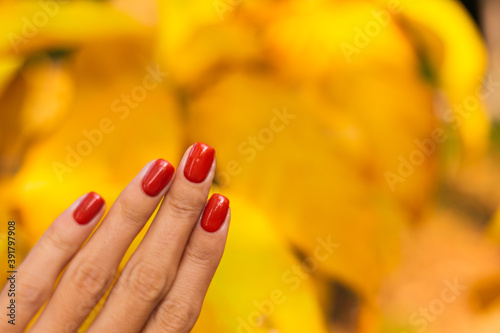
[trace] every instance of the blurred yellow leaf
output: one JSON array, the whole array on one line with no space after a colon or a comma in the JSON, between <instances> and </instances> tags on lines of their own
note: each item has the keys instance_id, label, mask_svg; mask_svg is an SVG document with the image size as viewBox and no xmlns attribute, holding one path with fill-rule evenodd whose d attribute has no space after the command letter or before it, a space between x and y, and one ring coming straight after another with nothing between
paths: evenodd
<instances>
[{"instance_id":1,"label":"blurred yellow leaf","mask_svg":"<svg viewBox=\"0 0 500 333\"><path fill-rule=\"evenodd\" d=\"M2 24L0 28L0 54L6 55L23 54L47 48L63 48L74 47L87 43L114 38L135 37L146 37L149 29L140 24L129 16L113 7L110 3L104 2L82 1L59 3L55 1L23 1L10 4L4 4L0 6L0 20Z\"/></svg>"},{"instance_id":2,"label":"blurred yellow leaf","mask_svg":"<svg viewBox=\"0 0 500 333\"><path fill-rule=\"evenodd\" d=\"M402 26L406 29L418 48L427 56L432 66L437 72L437 85L445 91L449 109L445 112L444 119L460 132L465 150L466 159L476 159L484 154L487 150L489 131L489 125L484 108L486 100L498 86L492 85L491 79L483 78L486 66L486 51L480 33L461 4L454 0L431 0L413 1L406 0L401 1L403 9L401 14L404 19Z\"/></svg>"},{"instance_id":3,"label":"blurred yellow leaf","mask_svg":"<svg viewBox=\"0 0 500 333\"><path fill-rule=\"evenodd\" d=\"M327 332L323 315L310 274L323 259L333 251L337 251L337 244L327 245L330 238L326 236L316 244L321 255L304 261L297 260L290 252L283 236L270 222L270 217L266 216L259 208L247 202L247 200L236 192L224 192L231 200L232 223L230 227L230 234L222 262L208 292L200 318L193 332L269 332L274 330L281 332Z\"/></svg>"}]
</instances>

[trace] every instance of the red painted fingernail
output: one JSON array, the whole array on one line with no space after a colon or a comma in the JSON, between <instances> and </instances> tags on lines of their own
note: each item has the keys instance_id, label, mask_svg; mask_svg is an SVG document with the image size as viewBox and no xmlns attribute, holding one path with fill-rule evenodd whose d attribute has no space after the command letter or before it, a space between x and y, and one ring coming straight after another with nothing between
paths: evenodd
<instances>
[{"instance_id":1,"label":"red painted fingernail","mask_svg":"<svg viewBox=\"0 0 500 333\"><path fill-rule=\"evenodd\" d=\"M170 181L174 175L175 169L170 163L162 159L157 159L146 174L143 179L142 185L144 192L148 195L153 197L159 194L165 187Z\"/></svg>"},{"instance_id":2,"label":"red painted fingernail","mask_svg":"<svg viewBox=\"0 0 500 333\"><path fill-rule=\"evenodd\" d=\"M229 207L229 200L222 195L218 194L213 194L207 204L202 217L201 221L201 225L205 231L210 232L214 232L218 230L222 225L226 218Z\"/></svg>"},{"instance_id":3,"label":"red painted fingernail","mask_svg":"<svg viewBox=\"0 0 500 333\"><path fill-rule=\"evenodd\" d=\"M75 210L73 216L77 223L83 225L89 223L96 215L102 208L104 204L104 199L98 194L94 192L88 193Z\"/></svg>"},{"instance_id":4,"label":"red painted fingernail","mask_svg":"<svg viewBox=\"0 0 500 333\"><path fill-rule=\"evenodd\" d=\"M210 146L199 142L194 144L189 154L184 170L184 174L187 179L192 182L196 183L200 183L204 181L208 174L210 170L213 163L215 152L214 148Z\"/></svg>"}]
</instances>

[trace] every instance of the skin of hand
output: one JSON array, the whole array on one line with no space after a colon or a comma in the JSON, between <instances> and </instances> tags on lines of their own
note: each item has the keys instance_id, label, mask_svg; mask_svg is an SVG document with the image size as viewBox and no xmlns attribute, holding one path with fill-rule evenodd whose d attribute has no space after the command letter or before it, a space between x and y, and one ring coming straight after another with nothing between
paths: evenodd
<instances>
[{"instance_id":1,"label":"skin of hand","mask_svg":"<svg viewBox=\"0 0 500 333\"><path fill-rule=\"evenodd\" d=\"M86 332L189 332L198 318L206 292L222 257L228 232L230 217L229 199L216 193L207 201L215 170L215 150L206 144L196 143L186 151L176 171L170 163L161 159L148 163L121 193L104 218L101 224L96 228L105 211L105 199L93 192L82 196L57 218L41 238L17 270L16 285L16 325L9 324L7 319L0 322L0 332L23 332L43 304L48 303L28 332L76 332L98 302L112 284L121 260L129 246L160 204L158 211L144 238L113 285L105 305ZM10 304L7 285L0 294L0 304ZM63 269L65 270L55 288L55 284Z\"/></svg>"}]
</instances>

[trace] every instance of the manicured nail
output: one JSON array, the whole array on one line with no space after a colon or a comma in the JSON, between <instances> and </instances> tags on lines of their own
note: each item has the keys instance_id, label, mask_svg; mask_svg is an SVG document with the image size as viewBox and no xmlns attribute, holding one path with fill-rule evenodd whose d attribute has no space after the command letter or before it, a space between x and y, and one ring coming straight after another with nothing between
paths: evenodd
<instances>
[{"instance_id":1,"label":"manicured nail","mask_svg":"<svg viewBox=\"0 0 500 333\"><path fill-rule=\"evenodd\" d=\"M142 185L144 192L148 195L153 197L159 194L165 187L170 181L174 175L175 169L170 163L162 159L157 159L153 164L143 179Z\"/></svg>"},{"instance_id":2,"label":"manicured nail","mask_svg":"<svg viewBox=\"0 0 500 333\"><path fill-rule=\"evenodd\" d=\"M81 202L74 212L73 216L77 223L83 225L89 223L96 215L102 208L104 204L104 199L98 194L94 192L89 192Z\"/></svg>"},{"instance_id":3,"label":"manicured nail","mask_svg":"<svg viewBox=\"0 0 500 333\"><path fill-rule=\"evenodd\" d=\"M213 194L207 204L202 217L201 221L201 225L204 230L208 232L214 232L219 230L226 218L228 212L229 206L229 200L222 195L218 194Z\"/></svg>"},{"instance_id":4,"label":"manicured nail","mask_svg":"<svg viewBox=\"0 0 500 333\"><path fill-rule=\"evenodd\" d=\"M190 152L187 160L185 165L184 172L185 177L190 181L195 183L199 183L203 182L206 178L210 170L213 163L215 152L214 148L210 146L199 142L194 144Z\"/></svg>"}]
</instances>

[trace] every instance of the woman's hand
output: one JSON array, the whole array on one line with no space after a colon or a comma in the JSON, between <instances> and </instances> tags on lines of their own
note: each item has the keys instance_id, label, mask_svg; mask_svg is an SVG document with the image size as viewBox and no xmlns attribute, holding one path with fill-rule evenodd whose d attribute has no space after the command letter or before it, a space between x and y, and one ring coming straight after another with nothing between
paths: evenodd
<instances>
[{"instance_id":1,"label":"woman's hand","mask_svg":"<svg viewBox=\"0 0 500 333\"><path fill-rule=\"evenodd\" d=\"M162 199L164 199L146 235L126 265L112 288L105 305L87 332L189 332L199 315L205 294L223 254L230 219L229 202L225 197L215 194L207 201L215 169L215 151L210 146L197 142L185 154L176 173L172 165L163 160L150 161L123 191L86 244L82 246L104 214L105 204L101 196L92 192L80 198L58 217L42 237L18 269L16 301L17 316L15 326L8 324L6 319L0 322L0 332L22 332L43 304L49 302L29 332L76 332L80 326L113 282L120 262L130 244L149 219ZM0 296L0 304L9 304L9 298L5 287ZM54 284L65 266L65 271L54 290Z\"/></svg>"}]
</instances>

